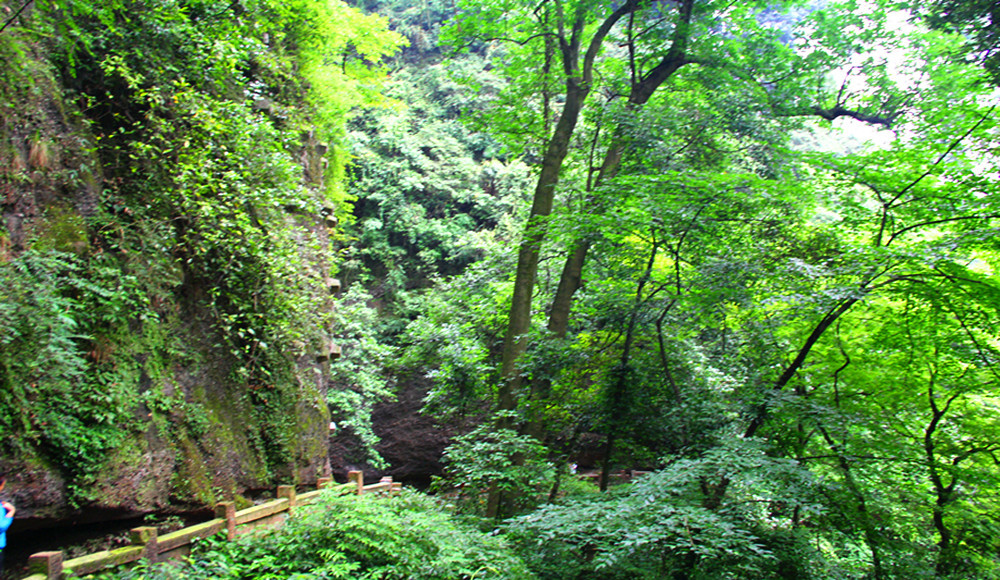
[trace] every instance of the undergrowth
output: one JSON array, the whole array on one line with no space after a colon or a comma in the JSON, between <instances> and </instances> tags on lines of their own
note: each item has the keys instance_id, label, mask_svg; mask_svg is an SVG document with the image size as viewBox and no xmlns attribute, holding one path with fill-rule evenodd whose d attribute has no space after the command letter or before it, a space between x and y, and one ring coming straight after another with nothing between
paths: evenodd
<instances>
[{"instance_id":1,"label":"undergrowth","mask_svg":"<svg viewBox=\"0 0 1000 580\"><path fill-rule=\"evenodd\" d=\"M293 579L297 580L350 578L359 580L416 578L448 580L471 579L530 579L534 576L501 537L482 532L471 523L456 516L432 498L416 492L404 491L400 496L389 499L372 496L338 496L333 493L325 494L319 502L298 508L283 526L229 542L215 538L198 543L193 555L182 563L142 564L127 570L104 573L91 577L97 580L176 580L191 579L248 580Z\"/></svg>"}]
</instances>

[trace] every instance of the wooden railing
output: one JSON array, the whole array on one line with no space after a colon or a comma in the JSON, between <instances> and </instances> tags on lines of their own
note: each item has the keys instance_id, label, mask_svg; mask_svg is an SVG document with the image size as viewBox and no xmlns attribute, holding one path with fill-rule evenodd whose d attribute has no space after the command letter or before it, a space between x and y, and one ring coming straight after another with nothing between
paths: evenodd
<instances>
[{"instance_id":1,"label":"wooden railing","mask_svg":"<svg viewBox=\"0 0 1000 580\"><path fill-rule=\"evenodd\" d=\"M30 575L23 580L58 580L70 576L83 576L103 569L130 563L142 559L152 562L187 556L194 540L225 532L229 540L260 527L281 525L297 506L309 504L316 500L326 487L332 487L335 493L360 495L373 492L394 493L400 489L401 484L392 482L391 477L383 478L378 484L364 485L362 472L354 471L348 473L348 483L334 486L331 478L320 478L316 490L297 495L294 486L286 485L278 486L275 500L237 511L233 502L221 502L215 506L215 519L160 536L155 527L137 527L130 531L131 546L95 553L67 560L63 560L63 551L38 552L29 558Z\"/></svg>"}]
</instances>

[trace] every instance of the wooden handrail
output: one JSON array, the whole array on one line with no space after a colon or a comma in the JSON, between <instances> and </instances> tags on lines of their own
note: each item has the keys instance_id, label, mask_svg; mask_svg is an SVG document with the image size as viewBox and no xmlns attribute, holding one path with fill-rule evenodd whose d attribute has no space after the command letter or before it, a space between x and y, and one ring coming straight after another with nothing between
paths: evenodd
<instances>
[{"instance_id":1,"label":"wooden handrail","mask_svg":"<svg viewBox=\"0 0 1000 580\"><path fill-rule=\"evenodd\" d=\"M263 519L282 512L288 511L291 506L290 502L286 499L278 499L238 511L235 514L237 526Z\"/></svg>"},{"instance_id":2,"label":"wooden handrail","mask_svg":"<svg viewBox=\"0 0 1000 580\"><path fill-rule=\"evenodd\" d=\"M131 546L108 551L102 551L64 561L62 551L40 552L29 557L30 575L23 580L60 580L66 575L84 575L106 568L127 564L142 559L153 562L174 558L195 540L226 532L228 540L259 527L280 525L293 511L295 507L315 502L326 488L337 494L361 494L377 492L396 493L402 484L392 482L392 477L386 477L376 484L364 485L361 471L348 472L349 483L334 486L331 478L320 478L317 483L317 490L297 495L293 486L279 485L277 492L278 499L237 511L232 502L221 502L215 506L215 519L160 536L154 527L135 527L131 532Z\"/></svg>"}]
</instances>

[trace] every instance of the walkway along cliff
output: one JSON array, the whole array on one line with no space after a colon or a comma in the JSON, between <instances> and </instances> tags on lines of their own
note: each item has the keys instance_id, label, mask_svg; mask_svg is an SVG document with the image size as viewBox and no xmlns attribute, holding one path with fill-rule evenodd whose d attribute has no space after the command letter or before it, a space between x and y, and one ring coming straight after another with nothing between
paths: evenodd
<instances>
[{"instance_id":1,"label":"walkway along cliff","mask_svg":"<svg viewBox=\"0 0 1000 580\"><path fill-rule=\"evenodd\" d=\"M321 493L355 493L359 495L370 493L383 493L391 495L399 490L402 484L393 482L391 477L386 477L377 483L365 486L362 471L353 471L348 474L348 483L333 487L331 478L320 478L315 491L297 495L293 485L278 486L275 500L237 511L233 502L221 502L215 505L215 519L160 536L155 527L138 527L131 531L132 546L109 551L104 551L64 561L61 551L40 552L30 557L29 568L33 573L24 580L60 580L65 577L89 574L106 568L128 564L141 559L152 563L187 556L194 540L208 537L224 532L229 540L264 526L276 526L292 515L295 508L315 501Z\"/></svg>"}]
</instances>

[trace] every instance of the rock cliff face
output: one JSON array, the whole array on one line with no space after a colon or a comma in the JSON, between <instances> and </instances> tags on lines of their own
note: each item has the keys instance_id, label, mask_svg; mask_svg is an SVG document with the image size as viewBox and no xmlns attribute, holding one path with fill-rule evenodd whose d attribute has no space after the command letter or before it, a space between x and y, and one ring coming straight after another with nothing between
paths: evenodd
<instances>
[{"instance_id":1,"label":"rock cliff face","mask_svg":"<svg viewBox=\"0 0 1000 580\"><path fill-rule=\"evenodd\" d=\"M362 470L367 481L375 481L384 476L391 476L396 481L423 488L429 486L433 477L441 475L444 469L442 462L443 453L455 431L468 427L464 425L443 425L421 412L429 384L426 378L417 375L398 377L398 393L394 400L375 405L372 415L373 431L379 441L374 447L386 465L380 469L368 463L366 450L359 438L349 430L340 430L330 441L329 454L334 476L344 480L349 470Z\"/></svg>"},{"instance_id":2,"label":"rock cliff face","mask_svg":"<svg viewBox=\"0 0 1000 580\"><path fill-rule=\"evenodd\" d=\"M396 481L404 481L423 486L429 485L432 477L441 475L443 468L441 458L453 432L446 426L437 424L432 418L422 414L423 401L429 387L427 379L420 377L410 377L403 380L399 395L395 401L377 406L373 415L373 423L380 442L376 449L389 465L386 475L391 475Z\"/></svg>"},{"instance_id":3,"label":"rock cliff face","mask_svg":"<svg viewBox=\"0 0 1000 580\"><path fill-rule=\"evenodd\" d=\"M114 55L95 45L77 55L75 78L31 35L13 26L0 35L0 161L0 411L0 477L8 480L3 496L17 503L19 518L60 518L83 507L127 513L187 509L281 483L311 483L328 473L327 362L317 362L316 353L330 329L323 324L334 303L324 281L330 277L328 219L324 219L323 146L310 132L305 142L286 139L302 131L284 129L272 110L256 110L245 99L221 98L204 89L204 102L182 111L179 104L193 93L127 81L110 69ZM205 135L228 114L275 142L256 141L286 173L299 175L286 204L279 195L225 202L225 179L236 181L257 169L237 158L229 141L247 147L242 136ZM297 265L301 281L280 280L268 257ZM216 225L197 213L199 204L233 204L217 214ZM269 319L281 308L296 310L278 333ZM204 121L198 117L210 106L235 110ZM287 186L262 179L247 186L250 191ZM205 163L185 161L197 146L207 151ZM171 191L171 187L204 187L204 191L189 195ZM195 175L186 183L170 180L183 170ZM133 63L133 72L150 76ZM172 122L169 132L156 127Z\"/></svg>"}]
</instances>

